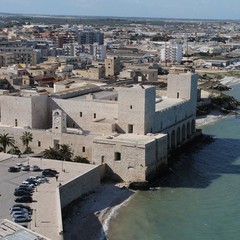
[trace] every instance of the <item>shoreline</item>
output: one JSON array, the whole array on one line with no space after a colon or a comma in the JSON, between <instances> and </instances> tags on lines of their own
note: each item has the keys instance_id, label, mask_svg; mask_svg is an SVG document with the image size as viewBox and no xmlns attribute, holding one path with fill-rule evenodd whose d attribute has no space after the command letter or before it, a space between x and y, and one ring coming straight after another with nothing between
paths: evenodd
<instances>
[{"instance_id":1,"label":"shoreline","mask_svg":"<svg viewBox=\"0 0 240 240\"><path fill-rule=\"evenodd\" d=\"M118 210L132 198L136 192L125 187L121 184L107 183L102 183L95 191L76 201L73 207L68 213L69 216L63 221L64 225L64 240L98 240L104 240L108 239L107 236L109 224L112 218L118 214ZM219 111L212 111L211 113L203 116L197 117L196 122L196 127L201 127L206 125L211 124L227 116Z\"/></svg>"},{"instance_id":2,"label":"shoreline","mask_svg":"<svg viewBox=\"0 0 240 240\"><path fill-rule=\"evenodd\" d=\"M103 183L92 193L78 200L74 205L70 212L67 214L71 215L64 220L64 239L69 240L73 239L76 240L95 240L99 239L103 240L107 239L107 233L110 220L116 215L118 210L133 196L135 192L129 189L118 186L120 185L109 183Z\"/></svg>"}]
</instances>

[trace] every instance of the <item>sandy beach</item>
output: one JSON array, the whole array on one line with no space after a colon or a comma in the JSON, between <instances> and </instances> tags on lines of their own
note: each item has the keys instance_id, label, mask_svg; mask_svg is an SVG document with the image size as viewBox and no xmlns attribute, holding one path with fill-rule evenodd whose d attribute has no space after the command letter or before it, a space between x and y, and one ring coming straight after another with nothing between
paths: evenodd
<instances>
[{"instance_id":1,"label":"sandy beach","mask_svg":"<svg viewBox=\"0 0 240 240\"><path fill-rule=\"evenodd\" d=\"M92 193L84 197L74 204L73 208L69 211L69 217L66 218L64 222L64 240L90 240L107 239L107 233L109 221L116 213L116 211L135 193L129 189L118 187L117 185L104 183L100 186Z\"/></svg>"}]
</instances>

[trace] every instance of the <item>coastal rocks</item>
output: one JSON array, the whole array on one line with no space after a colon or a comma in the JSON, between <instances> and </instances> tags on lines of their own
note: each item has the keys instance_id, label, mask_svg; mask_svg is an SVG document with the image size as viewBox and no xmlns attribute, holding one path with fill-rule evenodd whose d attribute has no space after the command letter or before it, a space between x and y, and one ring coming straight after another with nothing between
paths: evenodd
<instances>
[{"instance_id":1,"label":"coastal rocks","mask_svg":"<svg viewBox=\"0 0 240 240\"><path fill-rule=\"evenodd\" d=\"M207 89L212 89L220 91L227 91L231 89L231 88L227 86L220 83L217 84L212 86L207 87L209 88Z\"/></svg>"},{"instance_id":2,"label":"coastal rocks","mask_svg":"<svg viewBox=\"0 0 240 240\"><path fill-rule=\"evenodd\" d=\"M150 186L148 182L131 182L129 185L129 189L134 190L149 190Z\"/></svg>"}]
</instances>

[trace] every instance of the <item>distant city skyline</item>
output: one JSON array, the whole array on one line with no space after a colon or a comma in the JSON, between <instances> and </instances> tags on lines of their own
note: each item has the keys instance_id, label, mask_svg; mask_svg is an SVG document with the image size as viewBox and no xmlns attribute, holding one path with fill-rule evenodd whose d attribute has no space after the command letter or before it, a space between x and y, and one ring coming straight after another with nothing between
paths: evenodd
<instances>
[{"instance_id":1,"label":"distant city skyline","mask_svg":"<svg viewBox=\"0 0 240 240\"><path fill-rule=\"evenodd\" d=\"M21 0L1 0L0 12L5 13L37 14L56 15L66 15L89 16L105 16L128 17L141 17L164 18L174 18L197 19L229 19L236 20L240 19L239 13L240 3L238 0L221 1L217 0L181 0L183 1L175 0L170 0L166 1L160 0L153 0L149 1L143 0L71 0L43 0L39 1Z\"/></svg>"}]
</instances>

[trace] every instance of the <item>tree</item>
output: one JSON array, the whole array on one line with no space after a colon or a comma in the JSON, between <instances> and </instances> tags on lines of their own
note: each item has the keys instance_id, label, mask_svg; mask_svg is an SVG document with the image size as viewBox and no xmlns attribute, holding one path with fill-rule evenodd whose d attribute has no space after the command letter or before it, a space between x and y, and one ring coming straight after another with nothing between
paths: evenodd
<instances>
[{"instance_id":1,"label":"tree","mask_svg":"<svg viewBox=\"0 0 240 240\"><path fill-rule=\"evenodd\" d=\"M15 142L14 138L7 133L5 134L0 134L0 142L1 148L4 153L6 153L6 149L8 145L9 146L13 147Z\"/></svg>"},{"instance_id":2,"label":"tree","mask_svg":"<svg viewBox=\"0 0 240 240\"><path fill-rule=\"evenodd\" d=\"M24 131L26 132L23 132L23 135L19 138L21 139L24 146L26 146L26 149L29 149L29 143L32 142L33 138L32 133L28 132Z\"/></svg>"},{"instance_id":3,"label":"tree","mask_svg":"<svg viewBox=\"0 0 240 240\"><path fill-rule=\"evenodd\" d=\"M75 156L73 160L74 162L85 163L89 164L90 163L88 159L84 157L79 156Z\"/></svg>"},{"instance_id":4,"label":"tree","mask_svg":"<svg viewBox=\"0 0 240 240\"><path fill-rule=\"evenodd\" d=\"M43 153L43 157L49 159L55 159L59 160L60 158L58 151L56 149L49 147L49 149L45 149Z\"/></svg>"},{"instance_id":5,"label":"tree","mask_svg":"<svg viewBox=\"0 0 240 240\"><path fill-rule=\"evenodd\" d=\"M72 149L71 149L69 145L65 144L61 144L60 147L59 151L60 159L66 161L71 161L71 159L73 155Z\"/></svg>"},{"instance_id":6,"label":"tree","mask_svg":"<svg viewBox=\"0 0 240 240\"><path fill-rule=\"evenodd\" d=\"M17 146L13 146L7 153L15 155L17 155L21 154L21 152Z\"/></svg>"}]
</instances>

